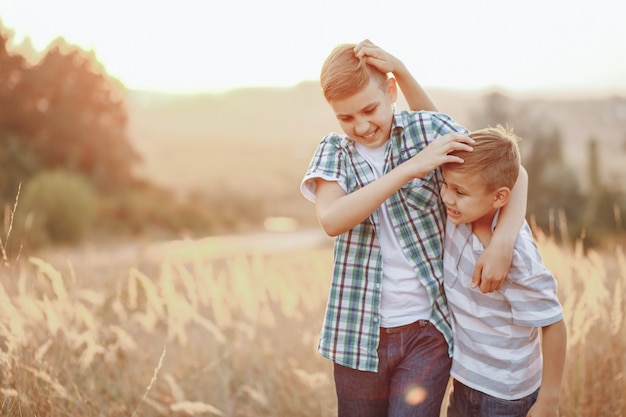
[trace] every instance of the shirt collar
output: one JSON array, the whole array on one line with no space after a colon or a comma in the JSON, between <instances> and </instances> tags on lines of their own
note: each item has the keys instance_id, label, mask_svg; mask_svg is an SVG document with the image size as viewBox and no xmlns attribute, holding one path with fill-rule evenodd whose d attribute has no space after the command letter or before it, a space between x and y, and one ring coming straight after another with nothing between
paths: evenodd
<instances>
[{"instance_id":1,"label":"shirt collar","mask_svg":"<svg viewBox=\"0 0 626 417\"><path fill-rule=\"evenodd\" d=\"M394 104L394 111L391 128L390 133L391 131L391 137L400 137L404 129L404 118L403 118L401 113L396 111L395 106Z\"/></svg>"}]
</instances>

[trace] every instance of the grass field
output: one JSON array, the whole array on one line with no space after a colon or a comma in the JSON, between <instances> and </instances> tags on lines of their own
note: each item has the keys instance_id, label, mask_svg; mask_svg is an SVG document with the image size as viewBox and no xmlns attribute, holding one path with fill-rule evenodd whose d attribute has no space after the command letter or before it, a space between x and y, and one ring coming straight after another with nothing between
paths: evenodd
<instances>
[{"instance_id":1,"label":"grass field","mask_svg":"<svg viewBox=\"0 0 626 417\"><path fill-rule=\"evenodd\" d=\"M82 251L58 250L26 259L8 259L0 268L0 416L123 416L328 417L336 415L331 365L316 352L330 280L332 251L327 242L312 238L305 245L300 234L277 233L274 240L254 240L259 236L221 237L171 244L131 243L108 248L99 247ZM211 191L225 200L235 195L259 196L258 209L271 219L297 219L299 225L316 226L313 206L299 195L298 185L315 146L325 131L337 129L323 102L312 109L305 107L312 96L297 92L256 99L237 97L195 101L192 97L183 108L154 105L133 113L130 132L145 160L141 173L183 193L199 189ZM626 265L623 248L614 245L602 253L560 246L549 237L538 234L538 242L546 263L557 277L569 333L567 364L561 404L562 416L626 416L626 352L625 311ZM610 140L605 166L610 172L618 161L621 175L611 175L617 185L623 173L622 137L619 133L580 129L567 123L579 136L567 133L568 150L581 160L581 145L592 132ZM459 104L456 93L443 108L465 123L469 118L469 106ZM626 121L626 107L618 100L611 110L592 114L617 114L616 120ZM542 113L541 100L531 107ZM606 125L593 120L585 126ZM555 105L568 117L560 102Z\"/></svg>"},{"instance_id":2,"label":"grass field","mask_svg":"<svg viewBox=\"0 0 626 417\"><path fill-rule=\"evenodd\" d=\"M322 417L335 415L335 401L330 364L315 351L331 274L331 248L319 240L310 245L285 245L287 236L281 236L282 245L272 245L270 241L245 249L218 238L185 243L184 250L160 250L155 257L148 257L149 248L135 256L121 257L120 253L97 252L98 261L80 265L75 257L30 258L23 263L9 263L2 268L0 284L0 416L265 416ZM537 236L544 260L557 277L569 333L568 355L561 404L562 416L626 416L626 334L624 330L626 263L622 247L603 254L558 246L548 237Z\"/></svg>"}]
</instances>

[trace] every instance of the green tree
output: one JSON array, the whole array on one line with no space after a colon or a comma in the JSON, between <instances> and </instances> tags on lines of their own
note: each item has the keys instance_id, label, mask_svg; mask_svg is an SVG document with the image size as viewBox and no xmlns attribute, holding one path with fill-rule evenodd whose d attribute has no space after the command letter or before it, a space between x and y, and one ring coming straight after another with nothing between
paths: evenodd
<instances>
[{"instance_id":1,"label":"green tree","mask_svg":"<svg viewBox=\"0 0 626 417\"><path fill-rule=\"evenodd\" d=\"M11 33L5 33L0 26L0 163L2 167L0 171L0 201L11 201L15 196L20 182L24 179L29 177L37 170L35 158L20 134L21 126L28 125L22 118L22 111L23 101L17 92L17 87L20 83L27 66L26 60L21 56L9 53L7 46Z\"/></svg>"},{"instance_id":2,"label":"green tree","mask_svg":"<svg viewBox=\"0 0 626 417\"><path fill-rule=\"evenodd\" d=\"M622 197L621 192L610 190L602 180L601 174L599 148L598 141L595 137L590 137L588 144L588 172L587 172L589 187L588 197L584 205L584 213L582 219L582 227L586 230L587 244L592 246L601 242L606 235L612 234L617 230L621 230L622 226L620 201Z\"/></svg>"},{"instance_id":3,"label":"green tree","mask_svg":"<svg viewBox=\"0 0 626 417\"><path fill-rule=\"evenodd\" d=\"M495 126L499 124L504 126L508 125L511 126L511 119L512 105L510 97L507 96L499 92L492 92L484 96L483 100L484 106L482 110L474 114L472 118L476 128L482 128L490 126Z\"/></svg>"},{"instance_id":4,"label":"green tree","mask_svg":"<svg viewBox=\"0 0 626 417\"><path fill-rule=\"evenodd\" d=\"M25 184L18 208L20 220L17 226L21 228L25 224L29 224L29 230L22 230L18 231L20 235L27 236L30 244L34 247L51 243L77 243L87 234L92 226L97 206L97 198L92 184L78 174L74 174L59 170L51 172L42 171ZM25 221L28 217L31 221Z\"/></svg>"},{"instance_id":5,"label":"green tree","mask_svg":"<svg viewBox=\"0 0 626 417\"><path fill-rule=\"evenodd\" d=\"M533 142L529 157L523 162L529 176L528 193L528 214L534 218L538 226L545 230L554 230L556 213L564 214L571 233L577 234L579 232L580 212L579 208L582 202L582 197L576 172L565 163L563 155L560 131L555 127L550 134L543 134L537 137Z\"/></svg>"}]
</instances>

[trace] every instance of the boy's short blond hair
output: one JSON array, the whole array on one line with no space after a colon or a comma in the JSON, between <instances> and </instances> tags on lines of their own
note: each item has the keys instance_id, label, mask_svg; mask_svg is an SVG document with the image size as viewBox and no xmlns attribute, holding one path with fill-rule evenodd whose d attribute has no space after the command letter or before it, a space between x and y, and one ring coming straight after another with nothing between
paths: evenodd
<instances>
[{"instance_id":1,"label":"boy's short blond hair","mask_svg":"<svg viewBox=\"0 0 626 417\"><path fill-rule=\"evenodd\" d=\"M379 81L383 89L388 75L369 65L363 60L356 57L354 53L355 44L341 44L333 49L323 64L320 75L320 80L323 93L328 102L343 99L351 96L357 93L368 85L372 79Z\"/></svg>"},{"instance_id":2,"label":"boy's short blond hair","mask_svg":"<svg viewBox=\"0 0 626 417\"><path fill-rule=\"evenodd\" d=\"M489 191L493 191L503 186L512 189L518 177L521 160L519 145L520 138L514 134L512 129L498 125L494 127L490 127L474 131L468 135L476 142L472 146L474 151L456 151L451 154L458 156L463 159L464 163L452 163L446 164L446 168L472 175L479 173L484 180Z\"/></svg>"}]
</instances>

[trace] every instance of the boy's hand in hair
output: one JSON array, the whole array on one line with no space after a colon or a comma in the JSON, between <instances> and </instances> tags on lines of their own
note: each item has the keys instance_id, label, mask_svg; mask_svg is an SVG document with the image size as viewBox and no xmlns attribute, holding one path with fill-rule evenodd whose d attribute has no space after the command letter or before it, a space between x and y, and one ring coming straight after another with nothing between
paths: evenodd
<instances>
[{"instance_id":1,"label":"boy's hand in hair","mask_svg":"<svg viewBox=\"0 0 626 417\"><path fill-rule=\"evenodd\" d=\"M358 44L354 49L355 56L360 59L364 59L366 63L375 67L382 72L387 73L394 73L402 69L404 65L401 61L391 54L387 52L367 39Z\"/></svg>"}]
</instances>

